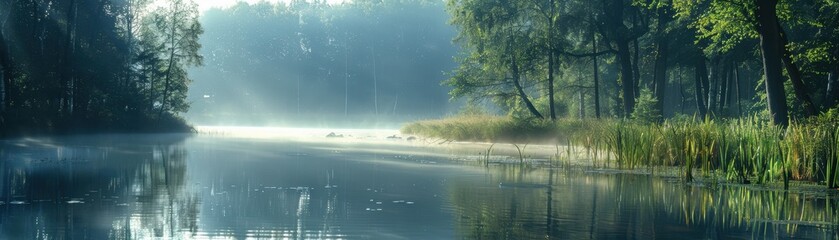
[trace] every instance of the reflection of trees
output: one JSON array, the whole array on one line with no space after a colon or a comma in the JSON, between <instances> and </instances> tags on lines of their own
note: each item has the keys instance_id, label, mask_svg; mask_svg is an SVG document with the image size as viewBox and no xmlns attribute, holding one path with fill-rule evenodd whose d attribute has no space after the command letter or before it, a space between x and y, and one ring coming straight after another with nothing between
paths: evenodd
<instances>
[{"instance_id":1,"label":"reflection of trees","mask_svg":"<svg viewBox=\"0 0 839 240\"><path fill-rule=\"evenodd\" d=\"M265 165L249 164L233 171L222 167L214 167L203 173L211 176L211 189L202 196L203 208L211 211L202 212L203 220L201 224L204 234L212 238L302 239L319 238L341 238L344 224L349 221L349 201L345 194L349 191L344 188L324 188L326 181L291 181L287 179L306 179L308 175L297 175L293 172L298 170L285 171L282 167L269 168L270 175L265 175Z\"/></svg>"},{"instance_id":2,"label":"reflection of trees","mask_svg":"<svg viewBox=\"0 0 839 240\"><path fill-rule=\"evenodd\" d=\"M135 181L131 187L132 193L138 199L134 210L140 214L127 215L130 229L135 237L167 237L178 236L181 229L191 230L191 234L195 234L197 229L196 220L199 201L197 195L182 194L184 190L186 179L186 162L187 150L181 145L154 145L151 149L152 158L143 162L134 177Z\"/></svg>"},{"instance_id":3,"label":"reflection of trees","mask_svg":"<svg viewBox=\"0 0 839 240\"><path fill-rule=\"evenodd\" d=\"M144 137L127 137L105 136L101 137L77 137L52 140L33 140L25 141L7 143L0 147L0 197L6 204L0 206L0 238L23 239L60 238L126 239L159 236L172 236L182 229L195 233L200 200L197 196L185 193L186 151L182 144L183 137L154 136ZM9 204L13 202L25 204Z\"/></svg>"},{"instance_id":4,"label":"reflection of trees","mask_svg":"<svg viewBox=\"0 0 839 240\"><path fill-rule=\"evenodd\" d=\"M450 199L455 206L455 225L460 237L470 239L530 239L550 237L560 237L572 239L607 238L683 238L689 236L710 238L729 237L747 237L760 238L789 235L798 238L829 238L837 233L839 211L835 197L825 193L793 193L753 189L735 186L700 187L679 185L660 178L638 175L608 174L592 174L559 170L544 170L522 169L517 166L500 166L491 169L487 180L490 184L507 183L508 187L478 187L473 183L455 181L449 186Z\"/></svg>"},{"instance_id":5,"label":"reflection of trees","mask_svg":"<svg viewBox=\"0 0 839 240\"><path fill-rule=\"evenodd\" d=\"M540 223L538 219L546 219L536 214L548 208L546 192L544 188L519 188L513 187L500 189L496 187L484 188L477 188L462 182L455 182L451 191L451 198L457 208L456 214L456 227L463 238L470 239L536 239L543 238L546 231L544 220ZM494 168L489 180L490 184L509 183L543 183L539 177L535 169L515 166L501 166ZM535 209L541 209L541 211L531 211Z\"/></svg>"}]
</instances>

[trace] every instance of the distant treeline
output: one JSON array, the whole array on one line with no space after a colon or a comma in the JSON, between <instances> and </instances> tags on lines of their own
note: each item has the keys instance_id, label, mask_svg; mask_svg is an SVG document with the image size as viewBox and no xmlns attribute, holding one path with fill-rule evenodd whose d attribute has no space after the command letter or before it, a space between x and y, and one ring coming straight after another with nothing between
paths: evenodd
<instances>
[{"instance_id":1,"label":"distant treeline","mask_svg":"<svg viewBox=\"0 0 839 240\"><path fill-rule=\"evenodd\" d=\"M198 22L197 6L190 0L169 0L155 2L153 8L150 0L120 0L98 1L64 0L0 0L0 97L0 135L7 135L82 132L188 131L190 127L177 116L188 109L186 97L189 80L186 71L187 66L202 65L202 58L199 54L198 36L204 31Z\"/></svg>"},{"instance_id":2,"label":"distant treeline","mask_svg":"<svg viewBox=\"0 0 839 240\"><path fill-rule=\"evenodd\" d=\"M242 2L225 9L211 9L203 13L200 20L207 29L200 42L206 66L191 69L189 74L198 80L191 87L192 108L187 115L191 121L202 123L274 124L284 122L296 125L313 121L328 123L350 119L353 123L372 119L419 118L439 117L445 113L449 104L446 87L439 84L447 77L444 73L457 67L453 58L459 51L451 41L456 34L454 27L448 25L444 2L429 0L401 0L373 1L359 0L338 4L330 4L320 1L291 1L275 3L264 2L252 4Z\"/></svg>"},{"instance_id":3,"label":"distant treeline","mask_svg":"<svg viewBox=\"0 0 839 240\"><path fill-rule=\"evenodd\" d=\"M785 126L790 120L814 115L836 106L839 95L839 4L835 1L736 0L724 1L702 0L526 0L516 1L448 0L448 10L459 33L457 40L464 49L459 68L446 83L454 88L452 96L466 98L478 103L487 99L511 115L536 118L577 117L630 117L635 115L659 118L682 114L715 117L759 114L763 118Z\"/></svg>"}]
</instances>

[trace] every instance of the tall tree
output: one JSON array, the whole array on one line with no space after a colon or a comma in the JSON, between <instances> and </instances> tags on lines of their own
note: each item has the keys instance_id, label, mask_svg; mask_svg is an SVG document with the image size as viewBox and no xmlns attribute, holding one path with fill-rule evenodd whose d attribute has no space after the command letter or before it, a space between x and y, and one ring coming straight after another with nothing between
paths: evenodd
<instances>
[{"instance_id":1,"label":"tall tree","mask_svg":"<svg viewBox=\"0 0 839 240\"><path fill-rule=\"evenodd\" d=\"M589 17L589 32L591 40L592 56L592 66L593 70L592 72L594 87L594 99L595 115L597 119L601 118L600 93L600 84L598 60L597 51L598 53L598 45L594 21L593 12Z\"/></svg>"},{"instance_id":2,"label":"tall tree","mask_svg":"<svg viewBox=\"0 0 839 240\"><path fill-rule=\"evenodd\" d=\"M788 125L788 113L783 84L783 76L781 70L782 65L781 60L782 54L780 46L781 46L781 31L778 24L777 11L778 0L756 0L755 3L756 10L755 11L758 32L760 36L760 47L763 63L768 108L773 123L783 126Z\"/></svg>"},{"instance_id":3,"label":"tall tree","mask_svg":"<svg viewBox=\"0 0 839 240\"><path fill-rule=\"evenodd\" d=\"M127 9L135 7L135 0L93 1L65 0L0 0L0 79L0 114L8 127L0 130L0 134L7 134L16 131L30 131L45 132L107 129L136 130L155 120L145 111L133 111L140 107L145 98L137 86L128 86L122 81L126 76L135 74L136 63L131 60L132 50L138 47L136 42L125 40L126 29L131 28L124 25ZM147 18L153 14L143 12L142 16Z\"/></svg>"},{"instance_id":4,"label":"tall tree","mask_svg":"<svg viewBox=\"0 0 839 240\"><path fill-rule=\"evenodd\" d=\"M654 76L654 95L656 99L656 107L660 113L664 114L665 93L667 90L667 76L669 48L669 35L668 24L672 19L672 13L669 7L664 2L651 6L656 14L656 24L655 43L656 51L655 49Z\"/></svg>"},{"instance_id":5,"label":"tall tree","mask_svg":"<svg viewBox=\"0 0 839 240\"><path fill-rule=\"evenodd\" d=\"M633 68L632 57L629 44L633 39L637 38L637 32L631 31L625 24L626 19L624 14L627 10L632 11L634 7L628 6L627 1L621 0L602 0L604 14L600 23L600 29L605 39L615 46L620 70L620 77L623 94L623 112L628 116L634 110L635 98L636 82L634 78L635 74Z\"/></svg>"},{"instance_id":6,"label":"tall tree","mask_svg":"<svg viewBox=\"0 0 839 240\"><path fill-rule=\"evenodd\" d=\"M706 50L717 54L726 52L731 49L745 39L760 38L759 47L764 67L765 87L768 110L773 122L779 125L786 125L788 121L788 114L782 69L781 32L779 28L777 10L778 0L765 0L709 1L698 1L676 0L673 6L678 10L681 17L689 17L695 14L699 14L693 26L697 29L701 38L712 40ZM717 103L711 96L708 103ZM709 91L709 97L717 91ZM706 106L710 110L715 106ZM709 86L713 87L713 83Z\"/></svg>"},{"instance_id":7,"label":"tall tree","mask_svg":"<svg viewBox=\"0 0 839 240\"><path fill-rule=\"evenodd\" d=\"M0 125L3 125L7 102L7 97L6 93L7 85L7 74L10 64L8 59L9 55L8 47L5 35L6 25L11 15L12 6L6 1L0 1L0 8L7 10L4 12L0 12L0 35Z\"/></svg>"},{"instance_id":8,"label":"tall tree","mask_svg":"<svg viewBox=\"0 0 839 240\"><path fill-rule=\"evenodd\" d=\"M492 94L497 97L506 96L517 96L517 102L521 102L531 115L538 118L544 117L535 106L526 91L523 77L534 69L533 65L538 63L538 59L533 57L533 49L539 49L534 44L533 33L537 30L527 14L533 12L526 9L532 9L528 2L516 1L493 2L476 0L449 0L449 11L452 15L452 23L460 29L460 33L456 40L462 43L470 56L461 59L461 68L455 72L455 76L447 82L454 87L453 96L463 96L467 94L479 92L472 88L476 86L492 87L502 91L501 94ZM512 85L512 94L502 87ZM475 71L485 71L490 74L483 74L475 75ZM502 68L507 72L497 72ZM483 77L491 77L488 79L480 79Z\"/></svg>"},{"instance_id":9,"label":"tall tree","mask_svg":"<svg viewBox=\"0 0 839 240\"><path fill-rule=\"evenodd\" d=\"M707 95L705 89L707 89L708 77L707 70L706 59L699 53L694 66L694 74L695 72L694 80L695 98L698 111L700 116L703 117L707 116L708 112L708 107L705 100Z\"/></svg>"},{"instance_id":10,"label":"tall tree","mask_svg":"<svg viewBox=\"0 0 839 240\"><path fill-rule=\"evenodd\" d=\"M192 0L168 0L166 8L162 7L152 13L150 30L158 34L149 34L143 37L159 37L164 51L160 58L166 62L166 66L162 71L164 76L162 80L163 88L159 103L159 116L169 111L182 112L187 111L186 96L187 86L190 81L186 73L186 67L193 66L199 66L203 64L203 58L198 52L201 46L198 41L199 36L203 33L203 29L198 21L198 13L197 6Z\"/></svg>"},{"instance_id":11,"label":"tall tree","mask_svg":"<svg viewBox=\"0 0 839 240\"><path fill-rule=\"evenodd\" d=\"M556 31L557 27L555 25L557 19L556 12L556 0L550 0L548 8L549 9L548 14L545 14L545 18L548 23L547 28L547 44L548 72L548 97L550 116L550 120L556 120L556 115L554 89L554 78L555 62L556 58L555 54L556 44Z\"/></svg>"}]
</instances>

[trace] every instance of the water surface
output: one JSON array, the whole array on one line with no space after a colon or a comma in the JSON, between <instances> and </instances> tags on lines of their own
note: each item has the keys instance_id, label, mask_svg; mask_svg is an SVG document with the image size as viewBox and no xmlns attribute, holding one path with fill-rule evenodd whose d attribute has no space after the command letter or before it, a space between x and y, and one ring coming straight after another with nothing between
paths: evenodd
<instances>
[{"instance_id":1,"label":"water surface","mask_svg":"<svg viewBox=\"0 0 839 240\"><path fill-rule=\"evenodd\" d=\"M556 238L581 239L767 238L836 239L839 202L835 191L778 191L758 186L719 185L715 186L686 185L674 179L607 171L537 167L515 164L486 166L457 160L466 156L452 155L423 143L401 139L387 139L394 131L347 131L345 138L326 138L324 130L307 130L287 135L285 130L245 129L252 133L239 135L218 131L193 136L175 135L110 135L4 140L0 147L0 239L279 238L302 239L528 239Z\"/></svg>"}]
</instances>

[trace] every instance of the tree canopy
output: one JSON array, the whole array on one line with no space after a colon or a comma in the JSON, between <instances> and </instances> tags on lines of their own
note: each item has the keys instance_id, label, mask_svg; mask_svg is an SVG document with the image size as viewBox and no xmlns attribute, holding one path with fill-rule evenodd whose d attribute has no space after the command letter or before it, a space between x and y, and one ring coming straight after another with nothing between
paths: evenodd
<instances>
[{"instance_id":1,"label":"tree canopy","mask_svg":"<svg viewBox=\"0 0 839 240\"><path fill-rule=\"evenodd\" d=\"M824 0L803 1L755 1L751 0L721 1L710 0L696 1L675 0L527 1L448 0L448 10L452 16L451 22L460 31L457 40L464 48L459 67L446 83L453 86L452 96L491 100L514 114L541 118L541 112L561 110L560 115L572 116L567 107L539 107L524 113L514 109L521 108L531 109L529 102L562 102L558 105L578 105L584 118L585 109L596 108L588 112L598 116L602 110L615 117L631 117L643 89L652 91L654 107L665 116L680 114L716 117L762 114L777 124L785 125L789 120L813 115L836 106L837 40L837 2ZM611 103L601 105L601 98ZM596 100L594 105L585 98ZM557 86L552 82L557 77Z\"/></svg>"},{"instance_id":2,"label":"tree canopy","mask_svg":"<svg viewBox=\"0 0 839 240\"><path fill-rule=\"evenodd\" d=\"M0 76L2 80L0 106L0 134L44 133L78 131L155 131L188 130L188 126L177 116L189 108L184 100L189 79L186 75L186 66L201 65L200 46L197 41L202 32L195 3L188 0L163 1L165 6L155 7L141 0L89 1L65 0L43 0L17 1L5 0L0 2Z\"/></svg>"}]
</instances>

